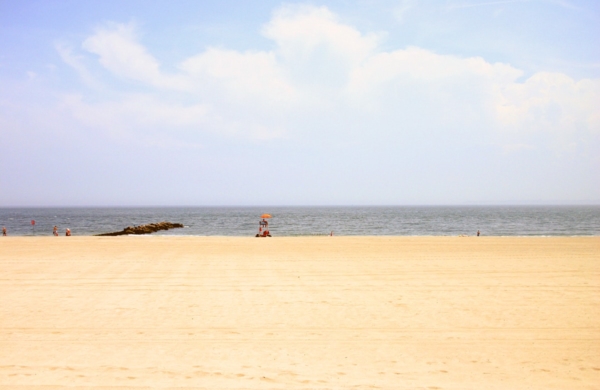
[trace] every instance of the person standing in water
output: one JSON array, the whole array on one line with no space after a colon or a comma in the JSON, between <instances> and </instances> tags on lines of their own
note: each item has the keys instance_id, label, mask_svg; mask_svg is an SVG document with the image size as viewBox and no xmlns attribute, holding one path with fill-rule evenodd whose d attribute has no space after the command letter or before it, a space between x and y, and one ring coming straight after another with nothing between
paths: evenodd
<instances>
[{"instance_id":1,"label":"person standing in water","mask_svg":"<svg viewBox=\"0 0 600 390\"><path fill-rule=\"evenodd\" d=\"M478 238L480 236L480 232L478 229L477 234Z\"/></svg>"},{"instance_id":2,"label":"person standing in water","mask_svg":"<svg viewBox=\"0 0 600 390\"><path fill-rule=\"evenodd\" d=\"M58 227L55 225L53 229L53 234L54 236L58 236L59 235L58 232Z\"/></svg>"},{"instance_id":3,"label":"person standing in water","mask_svg":"<svg viewBox=\"0 0 600 390\"><path fill-rule=\"evenodd\" d=\"M2 230L2 234L3 236L7 236L7 231L6 227L3 226Z\"/></svg>"}]
</instances>

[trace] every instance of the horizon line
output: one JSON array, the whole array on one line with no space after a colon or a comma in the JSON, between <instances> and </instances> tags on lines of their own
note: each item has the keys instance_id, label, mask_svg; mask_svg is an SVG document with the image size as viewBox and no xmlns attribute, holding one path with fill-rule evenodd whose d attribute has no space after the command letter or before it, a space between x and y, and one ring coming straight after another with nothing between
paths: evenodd
<instances>
[{"instance_id":1,"label":"horizon line","mask_svg":"<svg viewBox=\"0 0 600 390\"><path fill-rule=\"evenodd\" d=\"M416 203L394 204L291 204L251 205L228 204L182 205L162 205L158 204L150 205L130 205L126 204L118 205L23 205L1 205L0 209L25 208L177 208L194 207L217 208L221 207L226 208L240 207L257 208L280 207L456 207L479 206L580 206L600 206L600 202L589 201L587 202L584 201L580 202L500 202L454 203Z\"/></svg>"}]
</instances>

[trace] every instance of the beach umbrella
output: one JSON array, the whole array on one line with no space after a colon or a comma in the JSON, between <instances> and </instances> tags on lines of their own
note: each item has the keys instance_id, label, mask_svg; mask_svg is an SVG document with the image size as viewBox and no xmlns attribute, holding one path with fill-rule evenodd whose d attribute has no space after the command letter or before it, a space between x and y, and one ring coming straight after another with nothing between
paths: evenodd
<instances>
[{"instance_id":1,"label":"beach umbrella","mask_svg":"<svg viewBox=\"0 0 600 390\"><path fill-rule=\"evenodd\" d=\"M273 217L269 214L265 214L261 215L261 218L271 218Z\"/></svg>"}]
</instances>

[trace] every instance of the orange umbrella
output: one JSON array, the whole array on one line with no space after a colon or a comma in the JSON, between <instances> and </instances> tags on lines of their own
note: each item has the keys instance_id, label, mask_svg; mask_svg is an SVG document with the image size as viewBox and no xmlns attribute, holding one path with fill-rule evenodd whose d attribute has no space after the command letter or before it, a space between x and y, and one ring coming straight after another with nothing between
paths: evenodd
<instances>
[{"instance_id":1,"label":"orange umbrella","mask_svg":"<svg viewBox=\"0 0 600 390\"><path fill-rule=\"evenodd\" d=\"M261 218L271 218L273 217L269 214L265 214L261 215Z\"/></svg>"}]
</instances>

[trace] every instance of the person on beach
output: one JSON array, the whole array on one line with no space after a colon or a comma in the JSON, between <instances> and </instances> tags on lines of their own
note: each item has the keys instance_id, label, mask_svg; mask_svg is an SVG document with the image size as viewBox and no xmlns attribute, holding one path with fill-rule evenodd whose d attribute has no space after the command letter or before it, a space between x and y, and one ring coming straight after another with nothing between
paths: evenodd
<instances>
[{"instance_id":1,"label":"person on beach","mask_svg":"<svg viewBox=\"0 0 600 390\"><path fill-rule=\"evenodd\" d=\"M268 222L263 218L260 222L259 220L259 233L263 231L263 230L267 230L268 226Z\"/></svg>"},{"instance_id":2,"label":"person on beach","mask_svg":"<svg viewBox=\"0 0 600 390\"><path fill-rule=\"evenodd\" d=\"M477 234L478 238L480 236L480 232L478 229Z\"/></svg>"},{"instance_id":3,"label":"person on beach","mask_svg":"<svg viewBox=\"0 0 600 390\"><path fill-rule=\"evenodd\" d=\"M7 231L6 227L3 226L2 230L2 234L3 236L7 236Z\"/></svg>"},{"instance_id":4,"label":"person on beach","mask_svg":"<svg viewBox=\"0 0 600 390\"><path fill-rule=\"evenodd\" d=\"M71 232L69 228L66 229L66 234L64 235L68 236L71 236Z\"/></svg>"},{"instance_id":5,"label":"person on beach","mask_svg":"<svg viewBox=\"0 0 600 390\"><path fill-rule=\"evenodd\" d=\"M54 236L58 236L59 235L58 232L58 227L56 226L54 226L53 230L53 234Z\"/></svg>"}]
</instances>

